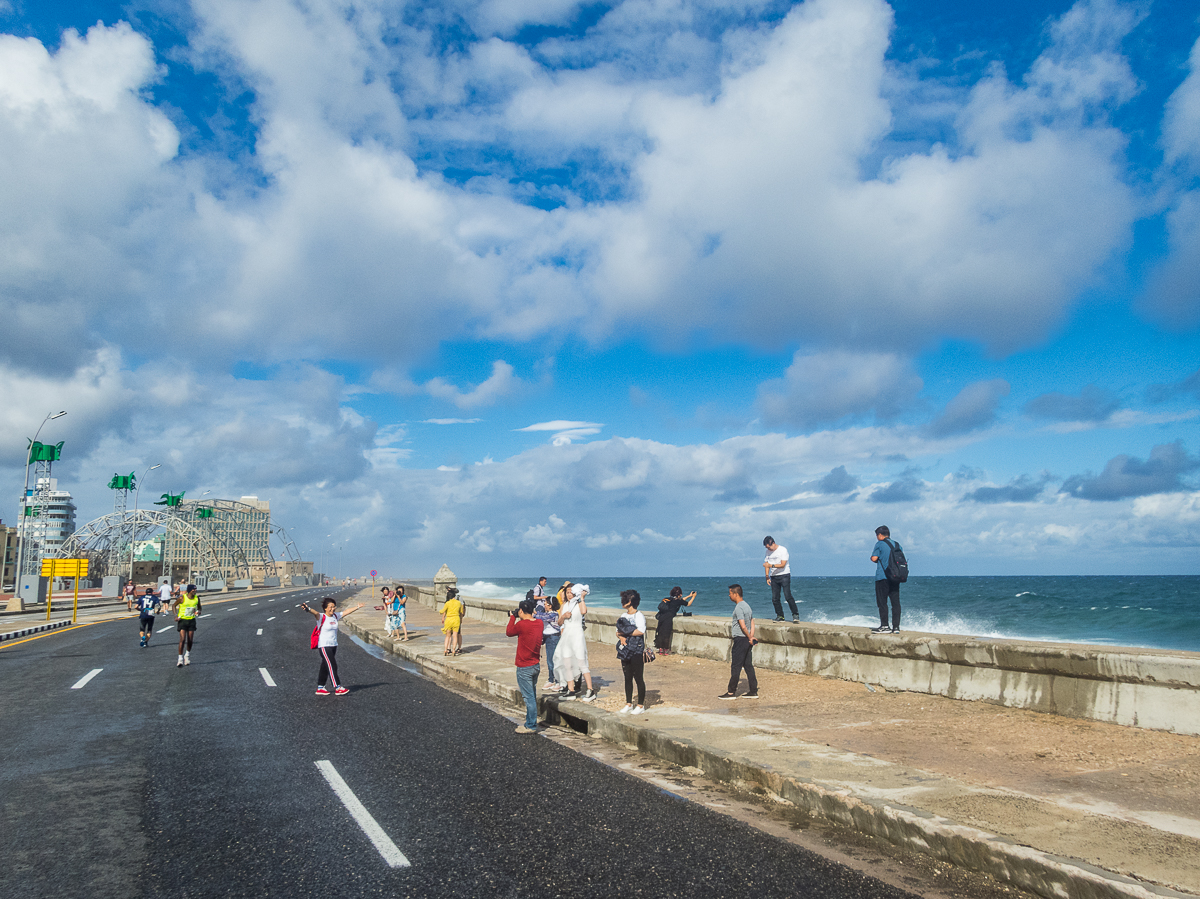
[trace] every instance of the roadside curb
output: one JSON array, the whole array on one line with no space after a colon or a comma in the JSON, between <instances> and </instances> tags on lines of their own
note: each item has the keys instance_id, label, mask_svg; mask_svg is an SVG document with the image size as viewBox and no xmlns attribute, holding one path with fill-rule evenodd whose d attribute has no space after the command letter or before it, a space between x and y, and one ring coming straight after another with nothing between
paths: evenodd
<instances>
[{"instance_id":1,"label":"roadside curb","mask_svg":"<svg viewBox=\"0 0 1200 899\"><path fill-rule=\"evenodd\" d=\"M669 763L701 770L707 777L743 790L766 792L811 815L973 871L987 874L998 880L1051 899L1156 899L1192 896L1098 868L1076 859L1063 858L916 808L864 797L811 780L797 779L724 751L625 719L605 710L574 701L560 703L557 697L538 696L539 711L550 724L563 724L622 747L635 749ZM346 620L341 626L360 638L414 664L424 672L523 709L523 701L516 687L423 655L401 643Z\"/></svg>"},{"instance_id":2,"label":"roadside curb","mask_svg":"<svg viewBox=\"0 0 1200 899\"><path fill-rule=\"evenodd\" d=\"M17 631L0 634L0 642L18 638L42 632L50 631L69 626L76 622L69 620L64 620L48 624L40 625L27 628Z\"/></svg>"}]
</instances>

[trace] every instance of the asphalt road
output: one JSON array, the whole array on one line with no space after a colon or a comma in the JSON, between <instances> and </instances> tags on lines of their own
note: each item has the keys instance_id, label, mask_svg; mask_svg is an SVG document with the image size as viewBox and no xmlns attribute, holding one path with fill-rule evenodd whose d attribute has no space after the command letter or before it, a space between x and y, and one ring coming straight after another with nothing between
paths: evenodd
<instances>
[{"instance_id":1,"label":"asphalt road","mask_svg":"<svg viewBox=\"0 0 1200 899\"><path fill-rule=\"evenodd\" d=\"M160 616L150 648L139 648L136 618L99 624L0 648L0 675L9 686L0 697L0 897L183 897L234 896L559 897L896 897L911 895L655 788L544 738L514 734L514 722L365 652L343 635L338 661L348 696L314 696L318 660L307 641L315 620L295 606L321 594L309 588L271 599L248 596L205 604L189 667L176 668L176 637L170 616ZM315 763L328 762L384 835L379 850Z\"/></svg>"}]
</instances>

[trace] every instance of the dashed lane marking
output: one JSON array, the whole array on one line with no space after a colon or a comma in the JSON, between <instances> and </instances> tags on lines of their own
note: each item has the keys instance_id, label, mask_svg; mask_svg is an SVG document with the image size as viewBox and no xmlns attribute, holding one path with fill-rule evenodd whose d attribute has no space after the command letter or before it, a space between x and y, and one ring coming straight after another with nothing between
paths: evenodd
<instances>
[{"instance_id":1,"label":"dashed lane marking","mask_svg":"<svg viewBox=\"0 0 1200 899\"><path fill-rule=\"evenodd\" d=\"M92 670L73 685L70 689L81 689L90 681L104 669L98 668Z\"/></svg>"},{"instance_id":2,"label":"dashed lane marking","mask_svg":"<svg viewBox=\"0 0 1200 899\"><path fill-rule=\"evenodd\" d=\"M268 622L276 619L277 616L272 616L267 619Z\"/></svg>"},{"instance_id":3,"label":"dashed lane marking","mask_svg":"<svg viewBox=\"0 0 1200 899\"><path fill-rule=\"evenodd\" d=\"M261 636L263 633L263 628L258 628L257 631L256 635Z\"/></svg>"},{"instance_id":4,"label":"dashed lane marking","mask_svg":"<svg viewBox=\"0 0 1200 899\"><path fill-rule=\"evenodd\" d=\"M276 687L277 685L266 668L259 668L259 671L266 685L270 687Z\"/></svg>"},{"instance_id":5,"label":"dashed lane marking","mask_svg":"<svg viewBox=\"0 0 1200 899\"><path fill-rule=\"evenodd\" d=\"M167 625L158 629L155 633L161 633L168 630L172 629L173 625Z\"/></svg>"},{"instance_id":6,"label":"dashed lane marking","mask_svg":"<svg viewBox=\"0 0 1200 899\"><path fill-rule=\"evenodd\" d=\"M338 797L390 867L410 867L411 863L361 803L329 760L318 760L315 764Z\"/></svg>"}]
</instances>

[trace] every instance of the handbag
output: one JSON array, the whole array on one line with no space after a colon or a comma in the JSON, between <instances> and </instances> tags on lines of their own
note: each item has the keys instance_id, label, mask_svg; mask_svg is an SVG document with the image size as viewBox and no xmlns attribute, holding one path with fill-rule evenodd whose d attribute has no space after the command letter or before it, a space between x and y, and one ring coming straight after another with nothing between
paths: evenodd
<instances>
[{"instance_id":1,"label":"handbag","mask_svg":"<svg viewBox=\"0 0 1200 899\"><path fill-rule=\"evenodd\" d=\"M314 649L318 648L320 631L326 616L322 613L320 621L314 628L311 635L310 644L310 648Z\"/></svg>"},{"instance_id":2,"label":"handbag","mask_svg":"<svg viewBox=\"0 0 1200 899\"><path fill-rule=\"evenodd\" d=\"M646 646L643 652L643 659L644 663L648 663L653 662L656 658L656 653L652 647Z\"/></svg>"}]
</instances>

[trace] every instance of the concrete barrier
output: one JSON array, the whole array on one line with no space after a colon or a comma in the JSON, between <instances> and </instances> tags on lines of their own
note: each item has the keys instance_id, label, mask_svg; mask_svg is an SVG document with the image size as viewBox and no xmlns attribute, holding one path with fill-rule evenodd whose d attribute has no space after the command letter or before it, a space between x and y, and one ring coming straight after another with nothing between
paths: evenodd
<instances>
[{"instance_id":1,"label":"concrete barrier","mask_svg":"<svg viewBox=\"0 0 1200 899\"><path fill-rule=\"evenodd\" d=\"M757 621L754 665L762 668L836 678L875 685L891 690L917 692L1183 734L1200 735L1200 653L905 632L876 636L867 629L807 623L791 624ZM672 651L720 661L730 658L729 619L700 615L675 618ZM587 614L589 641L613 645L618 611L592 607ZM515 602L464 596L469 614L489 623L503 624ZM409 596L436 609L445 598L428 587L412 587ZM650 643L656 625L652 613L647 616Z\"/></svg>"}]
</instances>

